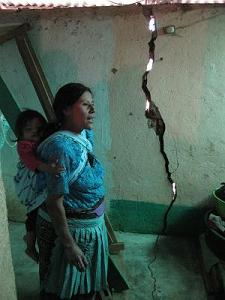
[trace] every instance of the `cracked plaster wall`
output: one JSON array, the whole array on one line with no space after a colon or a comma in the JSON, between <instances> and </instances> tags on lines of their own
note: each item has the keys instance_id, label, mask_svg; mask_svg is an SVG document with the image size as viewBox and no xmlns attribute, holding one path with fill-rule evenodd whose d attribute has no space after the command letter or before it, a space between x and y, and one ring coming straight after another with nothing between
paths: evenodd
<instances>
[{"instance_id":1,"label":"cracked plaster wall","mask_svg":"<svg viewBox=\"0 0 225 300\"><path fill-rule=\"evenodd\" d=\"M33 28L29 36L54 94L61 85L70 81L79 81L89 85L93 89L96 103L96 151L106 168L107 199L155 203L167 205L171 199L171 190L166 178L163 160L159 151L158 139L153 131L148 128L144 114L145 100L141 88L141 78L148 60L148 42L150 37L145 19L140 8L112 8L72 9L45 11L1 12L1 24L30 22ZM163 61L157 61L149 78L149 84L154 102L158 106L166 124L165 145L174 179L178 186L177 206L197 207L206 203L211 191L225 178L224 157L225 140L224 129L225 121L224 94L225 86L224 82L225 56L224 52L225 38L223 32L225 24L224 8L202 6L192 10L160 6L155 11L159 26L164 26L173 24L178 27L177 36L159 36L156 45L156 60L163 56ZM1 67L0 74L20 107L31 107L42 111L13 40L0 47L0 59ZM24 218L24 211L17 203L12 184L17 158L15 147L10 148L6 143L2 151L2 168L6 191L9 214L10 218L20 220Z\"/></svg>"}]
</instances>

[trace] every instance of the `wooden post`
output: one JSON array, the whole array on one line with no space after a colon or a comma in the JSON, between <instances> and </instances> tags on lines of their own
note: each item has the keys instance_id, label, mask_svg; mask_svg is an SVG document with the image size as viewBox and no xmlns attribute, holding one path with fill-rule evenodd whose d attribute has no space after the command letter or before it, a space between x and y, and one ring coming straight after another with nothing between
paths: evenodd
<instances>
[{"instance_id":1,"label":"wooden post","mask_svg":"<svg viewBox=\"0 0 225 300\"><path fill-rule=\"evenodd\" d=\"M43 72L40 64L33 49L26 32L22 33L24 34L18 35L16 37L16 42L20 53L26 67L28 73L35 89L42 106L45 112L46 116L49 121L53 121L54 119L54 114L52 106L53 98L53 96L50 89L47 81Z\"/></svg>"},{"instance_id":2,"label":"wooden post","mask_svg":"<svg viewBox=\"0 0 225 300\"><path fill-rule=\"evenodd\" d=\"M0 34L0 45L15 38L16 36L21 35L22 35L27 31L31 29L31 27L29 23L25 23L19 26L11 26L5 27L5 26L0 28L1 33Z\"/></svg>"},{"instance_id":3,"label":"wooden post","mask_svg":"<svg viewBox=\"0 0 225 300\"><path fill-rule=\"evenodd\" d=\"M105 221L107 229L108 236L109 242L109 248L110 254L117 254L122 250L124 250L124 243L118 241L115 234L112 226L110 222L109 218L107 214L105 214Z\"/></svg>"}]
</instances>

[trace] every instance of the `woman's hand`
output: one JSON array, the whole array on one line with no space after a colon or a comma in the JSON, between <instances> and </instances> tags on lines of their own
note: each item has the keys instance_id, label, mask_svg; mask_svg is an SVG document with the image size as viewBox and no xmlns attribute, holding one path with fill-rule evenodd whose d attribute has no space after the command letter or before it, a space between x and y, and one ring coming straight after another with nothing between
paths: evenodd
<instances>
[{"instance_id":1,"label":"woman's hand","mask_svg":"<svg viewBox=\"0 0 225 300\"><path fill-rule=\"evenodd\" d=\"M70 246L65 247L65 252L69 263L77 267L80 272L86 271L85 270L88 264L87 260L84 254L80 248L79 248L75 243Z\"/></svg>"},{"instance_id":2,"label":"woman's hand","mask_svg":"<svg viewBox=\"0 0 225 300\"><path fill-rule=\"evenodd\" d=\"M63 171L65 171L65 169L60 165L58 160L56 160L56 161L50 164L48 164L48 168L47 172L51 174L52 175L57 176Z\"/></svg>"},{"instance_id":3,"label":"woman's hand","mask_svg":"<svg viewBox=\"0 0 225 300\"><path fill-rule=\"evenodd\" d=\"M65 249L65 253L67 257L69 263L77 267L80 272L81 270L81 272L85 270L88 264L87 260L84 254L80 248L78 246L71 235L69 230L64 208L63 203L63 196L52 195L47 197L46 202L45 201L48 211L48 212L52 220L54 227L55 230L59 238L61 243Z\"/></svg>"},{"instance_id":4,"label":"woman's hand","mask_svg":"<svg viewBox=\"0 0 225 300\"><path fill-rule=\"evenodd\" d=\"M37 168L39 171L46 172L54 176L58 176L59 174L65 170L58 162L59 161L56 161L50 164L47 164L42 162L39 164Z\"/></svg>"}]
</instances>

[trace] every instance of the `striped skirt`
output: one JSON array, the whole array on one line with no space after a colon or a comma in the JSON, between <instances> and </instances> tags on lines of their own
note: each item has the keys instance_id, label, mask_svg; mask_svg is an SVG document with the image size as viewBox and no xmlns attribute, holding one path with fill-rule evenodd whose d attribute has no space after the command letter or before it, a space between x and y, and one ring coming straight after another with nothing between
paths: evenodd
<instances>
[{"instance_id":1,"label":"striped skirt","mask_svg":"<svg viewBox=\"0 0 225 300\"><path fill-rule=\"evenodd\" d=\"M41 287L45 292L54 294L63 299L71 299L74 295L83 294L87 294L107 289L108 254L108 248L107 231L105 226L104 215L93 219L67 219L70 232L72 236L85 255L88 261L88 265L84 272L80 272L76 267L68 263L63 247L58 238L56 238L52 224L45 219L43 215L39 215L37 222L37 237L39 248L40 279L41 283Z\"/></svg>"}]
</instances>

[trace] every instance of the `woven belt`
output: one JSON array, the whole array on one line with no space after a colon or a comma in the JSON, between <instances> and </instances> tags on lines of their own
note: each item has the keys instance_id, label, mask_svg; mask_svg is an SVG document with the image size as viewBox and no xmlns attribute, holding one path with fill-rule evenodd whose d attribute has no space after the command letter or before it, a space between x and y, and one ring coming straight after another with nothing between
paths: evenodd
<instances>
[{"instance_id":1,"label":"woven belt","mask_svg":"<svg viewBox=\"0 0 225 300\"><path fill-rule=\"evenodd\" d=\"M90 209L78 211L72 208L65 207L65 213L67 218L87 219L90 219L99 217L99 215L94 211L103 204L104 200L104 198L100 198L96 204L95 205L95 206ZM39 215L41 215L45 220L47 215L50 222L51 218L48 216L47 209L45 204L42 204L39 210Z\"/></svg>"},{"instance_id":2,"label":"woven belt","mask_svg":"<svg viewBox=\"0 0 225 300\"><path fill-rule=\"evenodd\" d=\"M80 212L79 213L74 211L66 211L66 217L69 218L84 219L90 219L98 217L96 213L92 213Z\"/></svg>"},{"instance_id":3,"label":"woven belt","mask_svg":"<svg viewBox=\"0 0 225 300\"><path fill-rule=\"evenodd\" d=\"M65 208L66 217L69 218L86 219L90 219L99 217L99 216L95 211L99 206L103 204L104 200L104 198L100 198L96 204L95 206L90 209L78 211L71 208Z\"/></svg>"}]
</instances>

